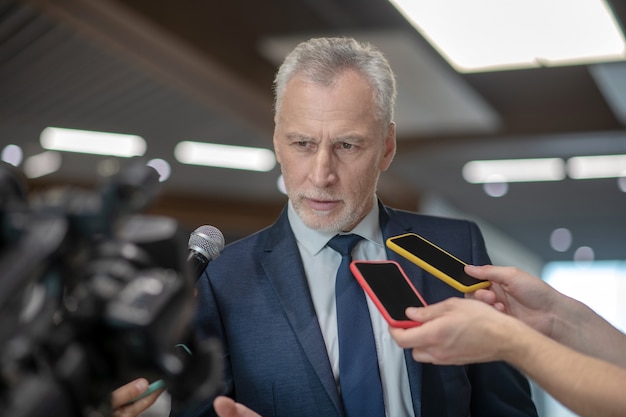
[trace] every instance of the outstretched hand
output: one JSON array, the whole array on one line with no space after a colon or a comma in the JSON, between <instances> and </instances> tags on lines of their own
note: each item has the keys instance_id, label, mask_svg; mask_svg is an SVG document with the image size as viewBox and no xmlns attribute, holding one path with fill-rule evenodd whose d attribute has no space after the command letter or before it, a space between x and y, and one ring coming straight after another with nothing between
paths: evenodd
<instances>
[{"instance_id":1,"label":"outstretched hand","mask_svg":"<svg viewBox=\"0 0 626 417\"><path fill-rule=\"evenodd\" d=\"M510 331L524 324L498 311L492 307L480 301L454 297L426 307L412 307L407 309L406 313L409 318L422 323L423 325L406 329L398 328L390 328L390 333L398 345L405 349L412 349L412 356L415 361L439 364L448 364L457 365L492 361L502 359L502 355L510 336Z\"/></svg>"},{"instance_id":2,"label":"outstretched hand","mask_svg":"<svg viewBox=\"0 0 626 417\"><path fill-rule=\"evenodd\" d=\"M491 281L491 286L487 289L482 289L466 294L466 298L472 298L490 304L498 310L516 318L538 331L549 337L555 337L555 323L559 314L563 314L564 309L560 306L564 301L565 297L541 279L515 267L508 267L489 265L480 266L466 265L465 272L476 278Z\"/></svg>"}]
</instances>

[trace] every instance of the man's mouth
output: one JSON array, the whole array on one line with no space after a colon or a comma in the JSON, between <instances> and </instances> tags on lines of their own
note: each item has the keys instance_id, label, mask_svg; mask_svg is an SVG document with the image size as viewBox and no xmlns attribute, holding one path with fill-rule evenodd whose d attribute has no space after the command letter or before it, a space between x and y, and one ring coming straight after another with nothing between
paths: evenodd
<instances>
[{"instance_id":1,"label":"man's mouth","mask_svg":"<svg viewBox=\"0 0 626 417\"><path fill-rule=\"evenodd\" d=\"M322 199L306 198L307 203L310 208L316 211L329 211L335 208L340 204L340 200L328 200Z\"/></svg>"}]
</instances>

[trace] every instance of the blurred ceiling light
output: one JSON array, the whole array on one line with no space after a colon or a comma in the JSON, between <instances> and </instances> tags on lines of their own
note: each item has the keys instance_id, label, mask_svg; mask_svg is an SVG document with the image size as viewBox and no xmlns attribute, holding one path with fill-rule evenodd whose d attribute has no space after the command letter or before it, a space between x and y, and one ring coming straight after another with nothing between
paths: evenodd
<instances>
[{"instance_id":1,"label":"blurred ceiling light","mask_svg":"<svg viewBox=\"0 0 626 417\"><path fill-rule=\"evenodd\" d=\"M550 238L550 245L554 250L559 252L563 252L567 251L570 247L572 243L573 239L572 234L570 230L566 228L557 228L551 233Z\"/></svg>"},{"instance_id":2,"label":"blurred ceiling light","mask_svg":"<svg viewBox=\"0 0 626 417\"><path fill-rule=\"evenodd\" d=\"M62 158L60 152L50 151L46 151L39 154L31 156L25 160L24 164L23 171L27 178L38 178L55 172L60 169L62 162Z\"/></svg>"},{"instance_id":3,"label":"blurred ceiling light","mask_svg":"<svg viewBox=\"0 0 626 417\"><path fill-rule=\"evenodd\" d=\"M187 141L182 141L177 144L174 151L175 156L178 161L185 164L208 166L226 168L266 172L272 170L276 164L275 154L270 149L237 146Z\"/></svg>"},{"instance_id":4,"label":"blurred ceiling light","mask_svg":"<svg viewBox=\"0 0 626 417\"><path fill-rule=\"evenodd\" d=\"M159 182L165 182L171 175L171 167L169 163L165 160L158 158L152 159L145 164L152 167L156 170L159 175Z\"/></svg>"},{"instance_id":5,"label":"blurred ceiling light","mask_svg":"<svg viewBox=\"0 0 626 417\"><path fill-rule=\"evenodd\" d=\"M458 72L471 72L559 65L569 65L622 60L626 58L624 37L611 10L603 0L510 0L504 1L480 0L389 0Z\"/></svg>"},{"instance_id":6,"label":"blurred ceiling light","mask_svg":"<svg viewBox=\"0 0 626 417\"><path fill-rule=\"evenodd\" d=\"M10 164L17 167L22 163L23 159L23 151L21 147L13 144L9 144L3 148L0 158L1 160Z\"/></svg>"},{"instance_id":7,"label":"blurred ceiling light","mask_svg":"<svg viewBox=\"0 0 626 417\"><path fill-rule=\"evenodd\" d=\"M462 174L465 180L470 183L486 183L556 181L561 180L565 178L565 162L560 158L538 158L534 159L516 159L494 160L483 160L471 161L465 164L462 170Z\"/></svg>"},{"instance_id":8,"label":"blurred ceiling light","mask_svg":"<svg viewBox=\"0 0 626 417\"><path fill-rule=\"evenodd\" d=\"M568 175L574 179L612 178L618 178L624 176L626 172L626 155L607 155L585 156L572 157L567 162L567 167Z\"/></svg>"},{"instance_id":9,"label":"blurred ceiling light","mask_svg":"<svg viewBox=\"0 0 626 417\"><path fill-rule=\"evenodd\" d=\"M507 182L488 182L483 184L483 189L486 194L490 196L495 198L505 196L508 192L509 187Z\"/></svg>"},{"instance_id":10,"label":"blurred ceiling light","mask_svg":"<svg viewBox=\"0 0 626 417\"><path fill-rule=\"evenodd\" d=\"M618 178L618 187L622 192L626 192L626 173L625 176Z\"/></svg>"},{"instance_id":11,"label":"blurred ceiling light","mask_svg":"<svg viewBox=\"0 0 626 417\"><path fill-rule=\"evenodd\" d=\"M580 246L574 253L573 258L575 262L585 264L593 262L595 258L595 254L592 248L587 246Z\"/></svg>"},{"instance_id":12,"label":"blurred ceiling light","mask_svg":"<svg viewBox=\"0 0 626 417\"><path fill-rule=\"evenodd\" d=\"M42 132L40 136L40 142L42 147L46 149L62 151L123 157L131 157L140 156L144 154L146 150L146 142L141 136L113 133L70 129L51 127L47 127Z\"/></svg>"}]
</instances>

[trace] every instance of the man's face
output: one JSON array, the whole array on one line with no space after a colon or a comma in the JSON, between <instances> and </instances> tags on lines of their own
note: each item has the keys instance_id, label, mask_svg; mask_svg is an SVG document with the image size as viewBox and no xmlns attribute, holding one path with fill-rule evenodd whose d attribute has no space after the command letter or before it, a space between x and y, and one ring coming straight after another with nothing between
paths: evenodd
<instances>
[{"instance_id":1,"label":"man's face","mask_svg":"<svg viewBox=\"0 0 626 417\"><path fill-rule=\"evenodd\" d=\"M332 86L321 86L295 76L287 85L282 101L282 107L275 118L274 147L282 172L288 196L301 220L312 229L337 232L351 230L369 211L375 202L376 186L380 173L388 168L395 152L395 128L393 124L382 127L375 117L372 93L367 81L354 71L345 71Z\"/></svg>"}]
</instances>

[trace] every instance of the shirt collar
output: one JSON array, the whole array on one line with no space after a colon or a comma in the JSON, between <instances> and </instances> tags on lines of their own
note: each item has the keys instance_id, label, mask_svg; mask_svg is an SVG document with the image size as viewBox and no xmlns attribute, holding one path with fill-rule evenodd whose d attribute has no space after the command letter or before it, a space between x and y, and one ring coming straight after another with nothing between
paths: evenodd
<instances>
[{"instance_id":1,"label":"shirt collar","mask_svg":"<svg viewBox=\"0 0 626 417\"><path fill-rule=\"evenodd\" d=\"M292 205L291 201L288 201L288 216L289 222L298 243L314 256L322 250L330 239L338 233L335 232L327 232L311 229L305 225L296 213ZM375 203L369 213L350 232L358 235L378 245L383 246L383 239L379 221L379 206Z\"/></svg>"}]
</instances>

